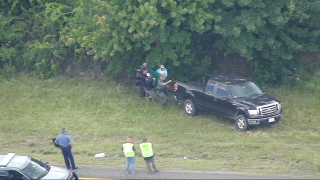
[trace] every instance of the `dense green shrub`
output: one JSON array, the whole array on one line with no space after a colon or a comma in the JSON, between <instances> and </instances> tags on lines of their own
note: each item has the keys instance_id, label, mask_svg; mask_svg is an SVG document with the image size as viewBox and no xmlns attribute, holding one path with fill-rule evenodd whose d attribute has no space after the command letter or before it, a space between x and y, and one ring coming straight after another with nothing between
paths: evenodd
<instances>
[{"instance_id":1,"label":"dense green shrub","mask_svg":"<svg viewBox=\"0 0 320 180\"><path fill-rule=\"evenodd\" d=\"M222 54L226 55L238 54L246 59L253 70L255 79L262 82L289 84L295 80L301 70L297 55L302 52L315 52L319 49L315 41L319 39L319 23L317 19L320 7L318 1L308 0L289 0L277 1L259 0L255 1L247 0L235 0L221 1L205 0L197 2L192 0L180 0L156 1L142 0L135 2L126 2L115 0L104 1L96 0L92 2L84 1L74 11L77 20L69 24L70 28L64 35L65 45L76 44L80 45L79 51L84 51L98 59L109 62L110 66L107 70L113 73L120 73L126 63L131 63L131 68L146 59L151 67L156 68L160 64L165 64L178 79L190 79L208 72L215 65L215 58ZM127 56L140 54L139 58Z\"/></svg>"},{"instance_id":2,"label":"dense green shrub","mask_svg":"<svg viewBox=\"0 0 320 180\"><path fill-rule=\"evenodd\" d=\"M5 78L10 78L14 77L16 73L16 69L15 66L7 64L6 63L2 69L0 69L0 77Z\"/></svg>"},{"instance_id":3,"label":"dense green shrub","mask_svg":"<svg viewBox=\"0 0 320 180\"><path fill-rule=\"evenodd\" d=\"M0 0L0 58L4 63L8 63L20 71L31 72L41 78L48 78L63 73L72 76L77 69L86 69L92 72L92 76L96 78L102 75L109 77L117 77L132 73L135 67L144 61L148 61L150 68L156 68L163 63L169 70L169 77L184 80L197 79L206 73L230 71L237 72L240 65L231 63L241 62L231 60L232 56L246 60L246 65L250 71L241 73L254 78L261 83L291 84L302 75L316 73L319 69L318 56L311 61L301 57L301 54L319 54L320 13L320 1L312 0L284 0L280 1L260 0L168 0L164 1L154 0L123 1L117 0L71 0L67 1L57 0L40 0L12 1ZM223 58L227 63L221 63L222 56L231 58ZM231 65L230 69L222 67Z\"/></svg>"}]
</instances>

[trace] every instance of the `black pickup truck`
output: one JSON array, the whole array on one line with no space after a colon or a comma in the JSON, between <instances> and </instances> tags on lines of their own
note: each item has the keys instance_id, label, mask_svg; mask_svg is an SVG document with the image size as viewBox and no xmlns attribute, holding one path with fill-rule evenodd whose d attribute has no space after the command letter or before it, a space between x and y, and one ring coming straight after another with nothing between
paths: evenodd
<instances>
[{"instance_id":1,"label":"black pickup truck","mask_svg":"<svg viewBox=\"0 0 320 180\"><path fill-rule=\"evenodd\" d=\"M196 115L199 109L206 110L235 120L236 128L242 131L249 130L250 126L268 123L274 123L280 121L282 114L281 104L277 99L264 93L264 91L255 84L249 80L241 77L233 76L218 76L206 75L204 79L204 86L191 84L177 81L174 85L174 93L175 99L181 103L183 103L186 114L192 116Z\"/></svg>"}]
</instances>

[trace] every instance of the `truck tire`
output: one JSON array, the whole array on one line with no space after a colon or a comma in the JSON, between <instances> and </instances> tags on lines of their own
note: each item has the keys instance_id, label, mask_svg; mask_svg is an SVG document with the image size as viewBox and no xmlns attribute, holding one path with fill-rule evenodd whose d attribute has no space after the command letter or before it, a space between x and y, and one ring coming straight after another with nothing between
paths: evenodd
<instances>
[{"instance_id":1,"label":"truck tire","mask_svg":"<svg viewBox=\"0 0 320 180\"><path fill-rule=\"evenodd\" d=\"M248 123L246 116L242 114L238 114L240 115L237 115L235 123L235 125L238 130L245 131L249 130L250 126Z\"/></svg>"},{"instance_id":2,"label":"truck tire","mask_svg":"<svg viewBox=\"0 0 320 180\"><path fill-rule=\"evenodd\" d=\"M77 177L76 173L72 172L74 179L75 180L79 180L78 175Z\"/></svg>"},{"instance_id":3,"label":"truck tire","mask_svg":"<svg viewBox=\"0 0 320 180\"><path fill-rule=\"evenodd\" d=\"M189 99L187 100L185 100L184 105L184 109L186 114L190 116L195 116L197 114L197 110L195 106L193 101Z\"/></svg>"}]
</instances>

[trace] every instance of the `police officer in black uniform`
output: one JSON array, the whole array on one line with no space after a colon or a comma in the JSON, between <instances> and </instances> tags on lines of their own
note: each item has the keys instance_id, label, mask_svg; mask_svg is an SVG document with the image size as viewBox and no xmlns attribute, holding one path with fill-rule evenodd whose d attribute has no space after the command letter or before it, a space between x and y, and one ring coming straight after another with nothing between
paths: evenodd
<instances>
[{"instance_id":1,"label":"police officer in black uniform","mask_svg":"<svg viewBox=\"0 0 320 180\"><path fill-rule=\"evenodd\" d=\"M144 90L145 82L146 74L147 70L141 66L138 66L136 69L136 81L135 86L137 90L138 95L141 97L145 97L146 95L145 88Z\"/></svg>"}]
</instances>

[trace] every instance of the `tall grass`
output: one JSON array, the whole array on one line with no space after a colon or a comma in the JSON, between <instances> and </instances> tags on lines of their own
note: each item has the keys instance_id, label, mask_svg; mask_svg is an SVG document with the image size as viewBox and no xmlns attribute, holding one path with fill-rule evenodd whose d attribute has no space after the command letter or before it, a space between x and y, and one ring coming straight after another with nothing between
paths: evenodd
<instances>
[{"instance_id":1,"label":"tall grass","mask_svg":"<svg viewBox=\"0 0 320 180\"><path fill-rule=\"evenodd\" d=\"M51 138L56 137L60 132L60 127L66 127L76 143L74 152L77 163L83 166L106 165L122 167L124 159L120 148L126 137L132 138L138 150L137 156L141 155L138 146L143 136L147 136L154 144L154 150L160 169L171 168L183 168L209 170L225 168L236 170L269 173L294 173L304 175L320 175L320 157L319 153L320 145L319 107L320 101L319 80L314 80L300 89L268 89L269 94L276 96L282 103L284 111L284 116L281 122L271 127L254 128L250 131L242 133L236 130L232 121L203 112L194 118L185 115L182 108L171 98L168 107L163 107L158 103L149 102L137 96L133 87L128 87L109 82L74 79L58 78L41 81L27 77L20 77L7 80L0 78L0 119L1 127L0 136L1 154L12 152L29 155L57 163L63 164L62 156L59 149L55 148L52 144ZM94 153L103 152L107 153L107 158L99 159L94 158ZM145 167L144 163L138 158L137 167Z\"/></svg>"}]
</instances>

